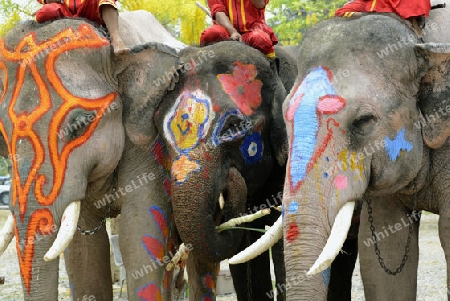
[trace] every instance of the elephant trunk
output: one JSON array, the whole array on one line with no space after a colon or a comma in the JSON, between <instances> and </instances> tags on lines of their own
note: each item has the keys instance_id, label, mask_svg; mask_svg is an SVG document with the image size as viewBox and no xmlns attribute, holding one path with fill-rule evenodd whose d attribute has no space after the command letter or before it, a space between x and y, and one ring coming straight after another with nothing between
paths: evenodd
<instances>
[{"instance_id":1,"label":"elephant trunk","mask_svg":"<svg viewBox=\"0 0 450 301\"><path fill-rule=\"evenodd\" d=\"M221 181L221 179L212 179L206 180L200 177L190 177L189 180L180 185L176 183L172 185L172 201L175 220L178 230L182 239L185 244L191 244L194 254L199 258L208 262L218 262L230 257L235 253L243 234L241 230L229 230L218 233L215 227L225 220L235 217L240 213L244 212L247 195L247 191L245 181L236 168L231 168L224 172L226 181ZM215 186L209 182L217 181ZM224 198L224 204L221 198L221 193Z\"/></svg>"}]
</instances>

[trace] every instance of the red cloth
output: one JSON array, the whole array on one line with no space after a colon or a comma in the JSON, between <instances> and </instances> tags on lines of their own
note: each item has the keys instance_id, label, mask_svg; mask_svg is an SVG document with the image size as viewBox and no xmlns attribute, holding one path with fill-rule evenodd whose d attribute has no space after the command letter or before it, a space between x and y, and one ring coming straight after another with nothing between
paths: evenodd
<instances>
[{"instance_id":1,"label":"red cloth","mask_svg":"<svg viewBox=\"0 0 450 301\"><path fill-rule=\"evenodd\" d=\"M413 0L409 1L401 0L356 0L346 4L335 12L335 16L349 16L345 13L356 12L372 12L395 13L404 19L412 17L422 16L427 17L431 9L430 0Z\"/></svg>"},{"instance_id":2,"label":"red cloth","mask_svg":"<svg viewBox=\"0 0 450 301\"><path fill-rule=\"evenodd\" d=\"M249 45L259 50L265 54L273 53L273 45L277 44L278 41L272 29L267 24L264 16L265 8L256 8L250 0L208 0L208 5L210 9L213 20L215 20L215 16L217 12L222 12L226 14L235 28L241 35L244 42ZM217 24L214 24L202 33L200 40L201 45L220 41L229 40L230 36L226 29ZM269 0L265 0L267 5Z\"/></svg>"},{"instance_id":3,"label":"red cloth","mask_svg":"<svg viewBox=\"0 0 450 301\"><path fill-rule=\"evenodd\" d=\"M100 25L103 24L103 19L102 21L101 16L100 5L111 5L117 9L115 0L65 0L63 4L55 3L44 4L36 13L36 22L41 23L62 18L69 17L79 17L88 19ZM43 4L43 0L36 0L40 3Z\"/></svg>"},{"instance_id":4,"label":"red cloth","mask_svg":"<svg viewBox=\"0 0 450 301\"><path fill-rule=\"evenodd\" d=\"M353 0L355 1L348 2L342 7L337 10L336 9L335 16L342 16L347 17L348 13L357 12L366 12L366 5L368 1L369 0Z\"/></svg>"}]
</instances>

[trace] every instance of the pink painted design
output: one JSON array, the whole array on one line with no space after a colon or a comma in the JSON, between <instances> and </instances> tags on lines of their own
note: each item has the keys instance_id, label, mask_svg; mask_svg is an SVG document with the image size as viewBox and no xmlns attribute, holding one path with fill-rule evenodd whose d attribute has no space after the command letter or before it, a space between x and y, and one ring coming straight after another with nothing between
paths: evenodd
<instances>
[{"instance_id":1,"label":"pink painted design","mask_svg":"<svg viewBox=\"0 0 450 301\"><path fill-rule=\"evenodd\" d=\"M169 229L167 219L165 215L162 210L158 207L157 206L153 206L149 208L149 211L153 218L156 224L164 238L166 240L168 239L169 231Z\"/></svg>"},{"instance_id":2,"label":"pink painted design","mask_svg":"<svg viewBox=\"0 0 450 301\"><path fill-rule=\"evenodd\" d=\"M317 106L317 110L321 113L325 115L328 114L334 114L338 112L344 107L346 103L344 99L341 97L333 95L327 95L321 98L320 98Z\"/></svg>"},{"instance_id":3,"label":"pink painted design","mask_svg":"<svg viewBox=\"0 0 450 301\"><path fill-rule=\"evenodd\" d=\"M289 243L291 243L298 238L299 234L299 229L298 225L293 222L289 224L288 229L286 233L286 239L287 239Z\"/></svg>"},{"instance_id":4,"label":"pink painted design","mask_svg":"<svg viewBox=\"0 0 450 301\"><path fill-rule=\"evenodd\" d=\"M153 260L158 261L162 261L162 260L164 256L164 247L162 243L157 239L149 235L143 235L142 238L142 243L144 248L152 258Z\"/></svg>"},{"instance_id":5,"label":"pink painted design","mask_svg":"<svg viewBox=\"0 0 450 301\"><path fill-rule=\"evenodd\" d=\"M161 301L163 300L162 295L158 287L153 283L150 283L145 286L137 290L137 294L142 300L147 301Z\"/></svg>"},{"instance_id":6,"label":"pink painted design","mask_svg":"<svg viewBox=\"0 0 450 301\"><path fill-rule=\"evenodd\" d=\"M262 82L256 78L257 73L255 65L249 64L243 64L237 60L234 64L233 74L220 74L216 76L222 84L223 89L231 98L245 116L253 113L253 109L259 107L262 101L261 92Z\"/></svg>"},{"instance_id":7,"label":"pink painted design","mask_svg":"<svg viewBox=\"0 0 450 301\"><path fill-rule=\"evenodd\" d=\"M345 190L343 189L347 188L348 182L348 180L346 176L344 175L339 175L335 177L334 184L338 190Z\"/></svg>"},{"instance_id":8,"label":"pink painted design","mask_svg":"<svg viewBox=\"0 0 450 301\"><path fill-rule=\"evenodd\" d=\"M166 192L169 197L171 196L171 183L169 179L164 179L163 182L164 188Z\"/></svg>"},{"instance_id":9,"label":"pink painted design","mask_svg":"<svg viewBox=\"0 0 450 301\"><path fill-rule=\"evenodd\" d=\"M287 121L293 121L295 112L297 111L298 107L299 106L304 95L305 94L301 94L297 96L292 100L292 104L289 107L286 113L286 117Z\"/></svg>"},{"instance_id":10,"label":"pink painted design","mask_svg":"<svg viewBox=\"0 0 450 301\"><path fill-rule=\"evenodd\" d=\"M212 274L210 273L208 273L203 276L202 277L202 281L204 288L209 289L207 290L213 291L215 287L215 286Z\"/></svg>"}]
</instances>

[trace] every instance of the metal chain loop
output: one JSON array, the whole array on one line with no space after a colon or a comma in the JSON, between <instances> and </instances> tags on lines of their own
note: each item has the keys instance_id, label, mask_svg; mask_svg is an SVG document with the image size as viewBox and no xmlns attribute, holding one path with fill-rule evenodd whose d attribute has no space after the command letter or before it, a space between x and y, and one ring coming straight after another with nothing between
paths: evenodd
<instances>
[{"instance_id":1,"label":"metal chain loop","mask_svg":"<svg viewBox=\"0 0 450 301\"><path fill-rule=\"evenodd\" d=\"M387 274L392 275L396 275L400 273L403 269L406 263L410 249L410 245L412 234L413 226L413 222L410 223L409 228L407 240L405 248L405 252L403 256L402 260L398 268L393 271L386 266L379 249L377 238L375 234L376 233L375 228L373 224L373 218L372 211L371 202L368 198L366 201L368 205L368 209L370 228L372 236L372 239L374 243L375 253L377 255L380 265ZM414 180L413 187L413 208L412 212L414 212L417 204L417 190L416 183Z\"/></svg>"}]
</instances>

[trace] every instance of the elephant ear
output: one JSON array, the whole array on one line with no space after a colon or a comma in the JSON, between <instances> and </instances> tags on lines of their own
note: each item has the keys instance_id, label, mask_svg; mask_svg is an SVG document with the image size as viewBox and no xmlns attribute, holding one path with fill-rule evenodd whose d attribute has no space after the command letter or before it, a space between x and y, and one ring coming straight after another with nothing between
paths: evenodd
<instances>
[{"instance_id":1,"label":"elephant ear","mask_svg":"<svg viewBox=\"0 0 450 301\"><path fill-rule=\"evenodd\" d=\"M274 91L273 92L274 97L272 101L271 106L272 121L270 127L270 138L271 146L275 153L277 161L280 166L284 166L287 160L289 147L286 129L284 122L282 110L282 105L287 95L286 90L280 78L277 74L280 74L279 70L279 59L277 56L276 61L271 63L273 76L272 77L271 87ZM294 79L297 74L294 75Z\"/></svg>"},{"instance_id":2,"label":"elephant ear","mask_svg":"<svg viewBox=\"0 0 450 301\"><path fill-rule=\"evenodd\" d=\"M127 135L134 144L145 147L152 145L157 137L157 130L153 120L154 114L158 106L167 92L174 89L176 83L178 82L179 74L178 70L180 65L179 58L175 50L165 45L153 42L134 47L130 54L115 57L113 64L114 76L117 78L119 91L122 99L124 108L123 119L125 130Z\"/></svg>"},{"instance_id":3,"label":"elephant ear","mask_svg":"<svg viewBox=\"0 0 450 301\"><path fill-rule=\"evenodd\" d=\"M420 84L419 97L421 111L423 115L422 120L417 121L417 125L421 124L423 138L426 145L432 148L440 148L445 142L450 135L450 44L425 43L416 45L416 50L419 56L419 62L421 58L425 58L425 73Z\"/></svg>"}]
</instances>

